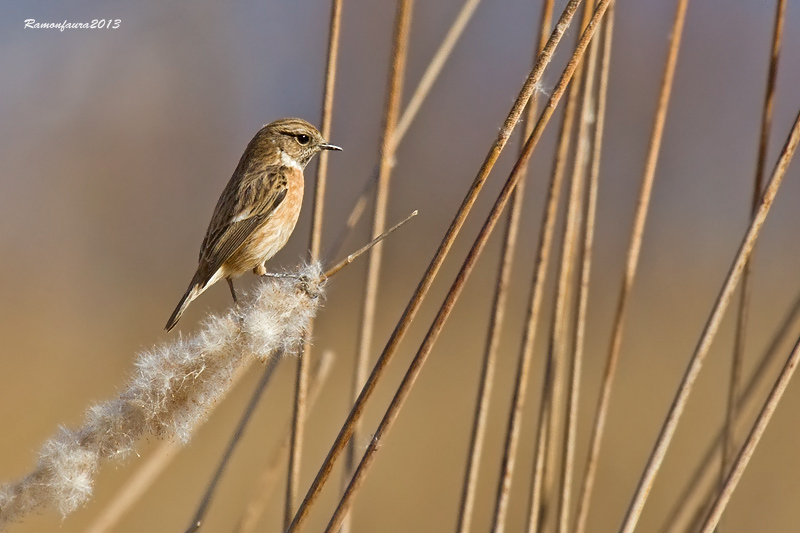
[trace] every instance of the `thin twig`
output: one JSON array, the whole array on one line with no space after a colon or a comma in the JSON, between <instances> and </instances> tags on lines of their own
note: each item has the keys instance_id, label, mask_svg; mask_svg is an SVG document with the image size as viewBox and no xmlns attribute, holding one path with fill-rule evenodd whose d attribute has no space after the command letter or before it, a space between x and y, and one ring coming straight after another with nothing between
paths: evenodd
<instances>
[{"instance_id":1,"label":"thin twig","mask_svg":"<svg viewBox=\"0 0 800 533\"><path fill-rule=\"evenodd\" d=\"M103 533L113 529L151 487L175 457L179 453L185 448L176 441L169 440L160 443L134 472L87 529L85 533ZM253 359L248 359L237 369L232 378L231 389L238 383L253 363ZM219 404L214 404L213 409Z\"/></svg>"},{"instance_id":2,"label":"thin twig","mask_svg":"<svg viewBox=\"0 0 800 533\"><path fill-rule=\"evenodd\" d=\"M582 36L579 44L561 76L531 135L528 140L522 153L498 197L494 205L436 316L421 346L413 360L362 459L348 487L328 525L327 532L332 533L337 528L364 480L383 438L390 429L422 368L469 276L520 177L521 167L527 163L544 130L552 114L574 73L576 67L582 58L588 44L610 0L602 0L594 14L591 22Z\"/></svg>"},{"instance_id":3,"label":"thin twig","mask_svg":"<svg viewBox=\"0 0 800 533\"><path fill-rule=\"evenodd\" d=\"M727 478L708 515L702 528L702 533L711 533L715 528L759 442L798 365L800 361L800 338L796 344L768 397L745 442Z\"/></svg>"},{"instance_id":4,"label":"thin twig","mask_svg":"<svg viewBox=\"0 0 800 533\"><path fill-rule=\"evenodd\" d=\"M360 418L366 403L374 390L375 385L395 353L399 344L409 327L453 243L496 161L506 144L521 114L552 55L581 0L570 0L536 64L524 84L479 171L420 282L396 326L381 355L378 359L357 400L341 429L296 515L289 531L296 531L306 519L310 505L315 501L322 487L329 477L333 464L344 448L351 435L355 421Z\"/></svg>"},{"instance_id":5,"label":"thin twig","mask_svg":"<svg viewBox=\"0 0 800 533\"><path fill-rule=\"evenodd\" d=\"M744 264L751 252L800 139L800 113L799 113L782 151L763 196L756 214L749 226L705 326L660 432L658 438L633 496L621 529L625 533L632 533L636 525L656 476L659 470L685 407L691 388L696 380L705 358L735 289L741 277Z\"/></svg>"},{"instance_id":6,"label":"thin twig","mask_svg":"<svg viewBox=\"0 0 800 533\"><path fill-rule=\"evenodd\" d=\"M185 533L192 533L199 530L206 515L219 482L238 444L242 437L259 401L270 382L275 369L284 355L280 352L272 355L268 361L251 398L234 432L200 503Z\"/></svg>"},{"instance_id":7,"label":"thin twig","mask_svg":"<svg viewBox=\"0 0 800 533\"><path fill-rule=\"evenodd\" d=\"M379 166L379 177L376 190L371 233L374 239L385 231L391 173L395 157L393 138L398 118L408 50L413 0L398 0L395 18L389 74L380 149ZM360 319L360 331L351 387L352 404L356 401L367 375L370 350L372 346L377 305L377 297L382 259L382 245L376 244L369 254ZM356 423L345 456L345 466L343 470L343 491L354 470L358 443L360 435L360 423ZM346 533L351 530L351 523L348 517L344 522L341 531Z\"/></svg>"},{"instance_id":8,"label":"thin twig","mask_svg":"<svg viewBox=\"0 0 800 533\"><path fill-rule=\"evenodd\" d=\"M481 0L466 0L457 16L434 55L420 80L399 120L397 127L392 138L392 150L396 150L412 123L438 77L445 63L449 57ZM327 257L337 257L341 252L347 237L358 222L366 208L367 203L378 181L379 168L377 164L368 181L350 212L345 225L331 245Z\"/></svg>"},{"instance_id":9,"label":"thin twig","mask_svg":"<svg viewBox=\"0 0 800 533\"><path fill-rule=\"evenodd\" d=\"M289 456L284 514L284 527L288 526L294 511L300 473L309 371L311 355L311 345L309 341L313 332L313 320L309 325L309 329L303 349L299 355L297 366L293 412L291 442ZM330 139L336 76L338 60L339 41L341 22L342 0L332 0L331 8L328 50L322 108L321 133L325 139ZM325 193L327 177L328 157L327 151L323 150L318 163L309 242L309 248L312 261L319 258L321 248Z\"/></svg>"},{"instance_id":10,"label":"thin twig","mask_svg":"<svg viewBox=\"0 0 800 533\"><path fill-rule=\"evenodd\" d=\"M513 192L502 247L489 326L478 388L478 393L461 496L456 532L467 533L471 526L479 469L486 429L486 424L493 383L494 371L505 310L506 303L524 199L524 188L527 166L521 169L522 177ZM538 39L536 46L534 61L545 45L552 18L554 0L544 0L542 7ZM521 149L533 130L538 97L535 93L527 105L524 134L521 138Z\"/></svg>"},{"instance_id":11,"label":"thin twig","mask_svg":"<svg viewBox=\"0 0 800 533\"><path fill-rule=\"evenodd\" d=\"M381 234L373 239L363 247L349 255L338 263L328 269L323 275L325 278L329 278L336 274L343 268L351 263L361 255L369 250L418 214L418 210L414 210L410 215Z\"/></svg>"},{"instance_id":12,"label":"thin twig","mask_svg":"<svg viewBox=\"0 0 800 533\"><path fill-rule=\"evenodd\" d=\"M637 272L646 220L648 215L657 164L659 156L680 46L682 38L688 0L678 0L677 4L657 107L639 194L626 260L626 264L619 295L612 329L611 340L601 385L601 389L590 437L589 453L584 473L578 508L576 533L584 533L587 521L590 502L593 489L604 431L622 343L622 336L631 292Z\"/></svg>"},{"instance_id":13,"label":"thin twig","mask_svg":"<svg viewBox=\"0 0 800 533\"><path fill-rule=\"evenodd\" d=\"M290 443L291 425L287 424L282 432L283 436L279 444L273 451L267 463L265 468L250 495L235 529L236 533L251 533L257 529L258 522L271 498L278 482L279 472L284 462ZM333 352L325 351L319 359L317 367L312 373L310 381L307 403L309 410L312 409L320 395L322 388L329 376L335 360Z\"/></svg>"},{"instance_id":14,"label":"thin twig","mask_svg":"<svg viewBox=\"0 0 800 533\"><path fill-rule=\"evenodd\" d=\"M591 45L586 71L581 117L577 142L573 182L586 171L589 164L589 182L583 216L583 243L580 255L580 265L577 308L574 321L573 353L568 378L566 417L564 423L565 432L561 471L561 491L559 501L558 523L557 532L564 533L568 532L577 427L578 408L588 304L589 286L591 272L600 165L602 133L607 86L608 48L604 48L603 66L606 78L602 80L595 100L595 77L597 69L597 60L602 43L599 36ZM604 34L608 35L608 25L613 13L613 4L604 21ZM589 130L594 122L594 131Z\"/></svg>"},{"instance_id":15,"label":"thin twig","mask_svg":"<svg viewBox=\"0 0 800 533\"><path fill-rule=\"evenodd\" d=\"M728 398L728 403L726 423L727 427L726 436L723 447L720 471L720 484L724 483L729 466L736 452L736 422L737 416L736 407L740 390L741 375L745 349L748 317L751 295L752 259L745 264L738 310ZM755 214L762 192L770 130L772 119L778 65L781 43L785 9L785 0L777 0L770 60L761 120L758 154L750 212L751 217Z\"/></svg>"},{"instance_id":16,"label":"thin twig","mask_svg":"<svg viewBox=\"0 0 800 533\"><path fill-rule=\"evenodd\" d=\"M685 527L695 509L701 506L701 502L708 502L715 492L713 484L713 473L712 468L718 455L717 451L722 444L726 429L723 425L708 445L702 457L667 516L667 520L660 530L665 533L675 533L692 530ZM741 393L736 410L739 414L737 418L737 433L744 420L755 406L755 393L761 389L762 382L767 376L767 372L775 362L781 346L792 331L792 327L800 317L800 293L797 293L793 303L756 366Z\"/></svg>"}]
</instances>

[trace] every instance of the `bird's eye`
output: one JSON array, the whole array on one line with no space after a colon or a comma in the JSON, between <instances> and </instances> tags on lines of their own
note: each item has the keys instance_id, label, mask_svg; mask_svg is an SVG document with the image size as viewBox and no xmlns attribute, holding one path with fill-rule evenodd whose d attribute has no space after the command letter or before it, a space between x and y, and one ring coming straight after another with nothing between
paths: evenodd
<instances>
[{"instance_id":1,"label":"bird's eye","mask_svg":"<svg viewBox=\"0 0 800 533\"><path fill-rule=\"evenodd\" d=\"M302 145L307 145L310 141L310 137L304 134L300 134L296 136L297 142Z\"/></svg>"}]
</instances>

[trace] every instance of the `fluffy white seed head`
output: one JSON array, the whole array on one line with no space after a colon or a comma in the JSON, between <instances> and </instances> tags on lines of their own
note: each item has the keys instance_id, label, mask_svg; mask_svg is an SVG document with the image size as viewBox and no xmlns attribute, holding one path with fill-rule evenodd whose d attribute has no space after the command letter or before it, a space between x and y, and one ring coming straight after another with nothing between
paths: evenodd
<instances>
[{"instance_id":1,"label":"fluffy white seed head","mask_svg":"<svg viewBox=\"0 0 800 533\"><path fill-rule=\"evenodd\" d=\"M86 414L84 426L76 431L63 428L42 446L36 470L16 484L0 485L0 529L37 508L52 507L66 515L87 501L91 495L94 477L102 460L130 453L141 436L148 433L187 442L199 424L203 422L212 406L223 398L231 386L233 374L249 358L254 357L263 362L276 354L291 354L297 352L319 307L323 293L320 264L314 263L302 267L290 277L265 280L240 305L221 316L209 316L196 334L161 345L139 354L129 383L118 398L91 407Z\"/></svg>"}]
</instances>

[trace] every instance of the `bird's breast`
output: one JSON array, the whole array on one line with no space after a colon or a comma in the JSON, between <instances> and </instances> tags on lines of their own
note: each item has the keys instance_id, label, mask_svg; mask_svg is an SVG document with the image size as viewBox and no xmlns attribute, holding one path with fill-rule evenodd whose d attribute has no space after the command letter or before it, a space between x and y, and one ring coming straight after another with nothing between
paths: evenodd
<instances>
[{"instance_id":1,"label":"bird's breast","mask_svg":"<svg viewBox=\"0 0 800 533\"><path fill-rule=\"evenodd\" d=\"M287 193L283 200L262 225L257 228L239 249L226 263L227 270L233 275L240 275L261 265L275 255L288 241L297 223L301 209L304 191L304 184L302 171L289 168L286 174L288 179L287 188Z\"/></svg>"}]
</instances>

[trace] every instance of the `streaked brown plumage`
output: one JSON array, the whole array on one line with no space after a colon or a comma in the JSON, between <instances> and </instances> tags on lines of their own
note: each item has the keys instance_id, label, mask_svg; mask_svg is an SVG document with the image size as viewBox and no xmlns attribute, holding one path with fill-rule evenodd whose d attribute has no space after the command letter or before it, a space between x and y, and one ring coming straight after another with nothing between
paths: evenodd
<instances>
[{"instance_id":1,"label":"streaked brown plumage","mask_svg":"<svg viewBox=\"0 0 800 533\"><path fill-rule=\"evenodd\" d=\"M211 285L223 278L227 280L235 301L232 279L252 269L259 276L266 274L265 263L286 244L297 222L302 203L304 186L303 171L308 162L323 149L342 150L326 142L315 127L301 119L288 118L273 122L263 127L249 143L233 175L219 198L201 247L198 268L186 292L167 323L167 332L173 328L189 304Z\"/></svg>"}]
</instances>

